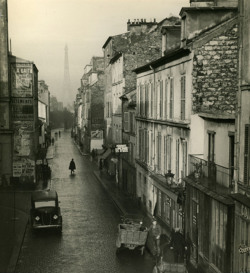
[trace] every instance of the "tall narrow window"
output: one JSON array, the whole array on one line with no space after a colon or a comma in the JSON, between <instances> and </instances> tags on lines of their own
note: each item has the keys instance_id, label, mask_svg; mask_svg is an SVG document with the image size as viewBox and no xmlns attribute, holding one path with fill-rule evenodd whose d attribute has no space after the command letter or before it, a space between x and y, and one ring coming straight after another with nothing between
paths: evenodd
<instances>
[{"instance_id":1,"label":"tall narrow window","mask_svg":"<svg viewBox=\"0 0 250 273\"><path fill-rule=\"evenodd\" d=\"M153 119L154 115L154 105L155 101L154 94L154 85L152 82L150 86L151 86L151 116Z\"/></svg>"},{"instance_id":2,"label":"tall narrow window","mask_svg":"<svg viewBox=\"0 0 250 273\"><path fill-rule=\"evenodd\" d=\"M165 107L164 106L165 109L165 118L167 118L168 104L168 80L165 80L165 103L164 101Z\"/></svg>"},{"instance_id":3,"label":"tall narrow window","mask_svg":"<svg viewBox=\"0 0 250 273\"><path fill-rule=\"evenodd\" d=\"M143 88L141 84L140 86L140 93L139 91L140 95L140 105L139 103L140 111L140 116L144 115L143 114Z\"/></svg>"},{"instance_id":4,"label":"tall narrow window","mask_svg":"<svg viewBox=\"0 0 250 273\"><path fill-rule=\"evenodd\" d=\"M185 120L185 112L186 96L186 76L182 76L181 79L181 120Z\"/></svg>"},{"instance_id":5,"label":"tall narrow window","mask_svg":"<svg viewBox=\"0 0 250 273\"><path fill-rule=\"evenodd\" d=\"M149 86L147 83L145 86L145 117L148 117L149 107Z\"/></svg>"},{"instance_id":6,"label":"tall narrow window","mask_svg":"<svg viewBox=\"0 0 250 273\"><path fill-rule=\"evenodd\" d=\"M125 132L129 132L129 112L124 112L124 130Z\"/></svg>"},{"instance_id":7,"label":"tall narrow window","mask_svg":"<svg viewBox=\"0 0 250 273\"><path fill-rule=\"evenodd\" d=\"M168 142L167 144L168 137L166 136L164 136L164 173L167 173L168 170L167 165L167 158L168 148L167 150L168 147L167 146Z\"/></svg>"},{"instance_id":8,"label":"tall narrow window","mask_svg":"<svg viewBox=\"0 0 250 273\"><path fill-rule=\"evenodd\" d=\"M171 170L172 166L171 167L172 163L171 165L172 151L172 138L169 134L167 137L167 169L170 170Z\"/></svg>"},{"instance_id":9,"label":"tall narrow window","mask_svg":"<svg viewBox=\"0 0 250 273\"><path fill-rule=\"evenodd\" d=\"M232 186L232 182L234 175L234 166L235 164L234 159L235 155L235 151L234 147L235 139L234 133L230 133L229 136L229 171L230 173L229 178L229 182L230 186Z\"/></svg>"},{"instance_id":10,"label":"tall narrow window","mask_svg":"<svg viewBox=\"0 0 250 273\"><path fill-rule=\"evenodd\" d=\"M159 115L161 119L163 116L163 102L164 104L163 97L163 82L161 79L160 84L160 91L159 106Z\"/></svg>"},{"instance_id":11,"label":"tall narrow window","mask_svg":"<svg viewBox=\"0 0 250 273\"><path fill-rule=\"evenodd\" d=\"M248 185L249 183L249 145L250 129L250 124L246 124L245 127L245 133L244 150L244 184Z\"/></svg>"},{"instance_id":12,"label":"tall narrow window","mask_svg":"<svg viewBox=\"0 0 250 273\"><path fill-rule=\"evenodd\" d=\"M162 153L161 148L161 135L159 132L158 137L158 148L157 146L158 150L157 148L158 160L157 159L158 163L157 161L158 169L159 170L161 170L161 151Z\"/></svg>"},{"instance_id":13,"label":"tall narrow window","mask_svg":"<svg viewBox=\"0 0 250 273\"><path fill-rule=\"evenodd\" d=\"M175 175L176 179L179 179L179 164L180 164L179 160L179 156L180 146L179 139L177 139L176 142L176 173Z\"/></svg>"},{"instance_id":14,"label":"tall narrow window","mask_svg":"<svg viewBox=\"0 0 250 273\"><path fill-rule=\"evenodd\" d=\"M208 131L208 175L209 177L214 178L216 174L216 170L214 160L215 162L215 132L211 131Z\"/></svg>"},{"instance_id":15,"label":"tall narrow window","mask_svg":"<svg viewBox=\"0 0 250 273\"><path fill-rule=\"evenodd\" d=\"M172 77L170 80L170 98L169 117L170 118L172 119L173 118L174 110L174 81Z\"/></svg>"},{"instance_id":16,"label":"tall narrow window","mask_svg":"<svg viewBox=\"0 0 250 273\"><path fill-rule=\"evenodd\" d=\"M153 133L151 130L150 135L150 140L151 138L150 147L150 152L151 150L150 157L150 166L152 166L153 162L154 152L154 148L153 144L154 146L153 139Z\"/></svg>"},{"instance_id":17,"label":"tall narrow window","mask_svg":"<svg viewBox=\"0 0 250 273\"><path fill-rule=\"evenodd\" d=\"M186 176L187 164L187 141L183 140L182 143L182 167L181 178L184 178Z\"/></svg>"}]
</instances>

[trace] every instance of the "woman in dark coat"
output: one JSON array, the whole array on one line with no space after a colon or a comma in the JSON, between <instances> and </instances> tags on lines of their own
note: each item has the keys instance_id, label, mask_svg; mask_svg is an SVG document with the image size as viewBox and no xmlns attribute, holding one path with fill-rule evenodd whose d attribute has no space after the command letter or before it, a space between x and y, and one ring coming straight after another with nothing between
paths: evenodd
<instances>
[{"instance_id":1,"label":"woman in dark coat","mask_svg":"<svg viewBox=\"0 0 250 273\"><path fill-rule=\"evenodd\" d=\"M70 162L69 167L70 171L71 169L71 174L73 174L75 169L76 169L76 166L73 158Z\"/></svg>"}]
</instances>

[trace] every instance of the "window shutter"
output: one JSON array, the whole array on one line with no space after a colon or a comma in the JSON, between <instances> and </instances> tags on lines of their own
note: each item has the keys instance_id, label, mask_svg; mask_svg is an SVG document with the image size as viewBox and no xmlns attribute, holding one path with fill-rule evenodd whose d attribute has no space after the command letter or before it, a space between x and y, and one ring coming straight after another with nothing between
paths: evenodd
<instances>
[{"instance_id":1,"label":"window shutter","mask_svg":"<svg viewBox=\"0 0 250 273\"><path fill-rule=\"evenodd\" d=\"M185 106L186 92L185 88L186 82L186 78L187 77L183 76L181 78L181 119L184 120L185 120Z\"/></svg>"},{"instance_id":2,"label":"window shutter","mask_svg":"<svg viewBox=\"0 0 250 273\"><path fill-rule=\"evenodd\" d=\"M129 113L128 112L124 112L124 130L125 132L129 132Z\"/></svg>"}]
</instances>

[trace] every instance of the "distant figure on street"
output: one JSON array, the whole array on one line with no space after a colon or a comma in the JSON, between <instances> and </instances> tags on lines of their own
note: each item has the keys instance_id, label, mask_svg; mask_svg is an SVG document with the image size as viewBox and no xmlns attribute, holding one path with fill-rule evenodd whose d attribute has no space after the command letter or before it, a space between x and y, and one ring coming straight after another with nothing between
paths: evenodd
<instances>
[{"instance_id":1,"label":"distant figure on street","mask_svg":"<svg viewBox=\"0 0 250 273\"><path fill-rule=\"evenodd\" d=\"M59 139L61 137L61 133L59 129Z\"/></svg>"},{"instance_id":2,"label":"distant figure on street","mask_svg":"<svg viewBox=\"0 0 250 273\"><path fill-rule=\"evenodd\" d=\"M172 249L174 253L174 257L175 263L182 263L184 262L184 258L185 252L187 249L187 247L185 239L183 235L180 231L180 228L175 228L175 232L172 235L172 237L170 243L170 249Z\"/></svg>"},{"instance_id":3,"label":"distant figure on street","mask_svg":"<svg viewBox=\"0 0 250 273\"><path fill-rule=\"evenodd\" d=\"M156 251L156 256L159 256L160 254L160 241L161 231L160 227L157 222L156 219L157 218L153 218L151 227L149 228L149 232L151 232L153 240L154 247Z\"/></svg>"},{"instance_id":4,"label":"distant figure on street","mask_svg":"<svg viewBox=\"0 0 250 273\"><path fill-rule=\"evenodd\" d=\"M53 146L54 144L54 138L52 136L51 142Z\"/></svg>"},{"instance_id":5,"label":"distant figure on street","mask_svg":"<svg viewBox=\"0 0 250 273\"><path fill-rule=\"evenodd\" d=\"M75 169L76 169L76 166L73 158L70 162L69 167L69 168L71 171L71 176L73 174Z\"/></svg>"}]
</instances>

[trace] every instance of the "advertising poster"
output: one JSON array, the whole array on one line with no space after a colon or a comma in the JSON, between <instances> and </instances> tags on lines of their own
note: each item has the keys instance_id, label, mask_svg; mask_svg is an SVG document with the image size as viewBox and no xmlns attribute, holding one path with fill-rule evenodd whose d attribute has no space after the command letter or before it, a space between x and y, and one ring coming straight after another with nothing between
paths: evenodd
<instances>
[{"instance_id":1,"label":"advertising poster","mask_svg":"<svg viewBox=\"0 0 250 273\"><path fill-rule=\"evenodd\" d=\"M11 64L11 84L12 96L15 97L31 97L32 95L32 81L33 77L31 64L19 63L21 64Z\"/></svg>"},{"instance_id":2,"label":"advertising poster","mask_svg":"<svg viewBox=\"0 0 250 273\"><path fill-rule=\"evenodd\" d=\"M34 177L35 175L35 164L34 160L32 160L28 158L21 158L20 160L16 161L13 162L13 176L16 177Z\"/></svg>"},{"instance_id":3,"label":"advertising poster","mask_svg":"<svg viewBox=\"0 0 250 273\"><path fill-rule=\"evenodd\" d=\"M28 156L32 155L31 148L32 150L33 144L33 122L25 121L27 122L18 122L14 123L14 155L17 156Z\"/></svg>"}]
</instances>

